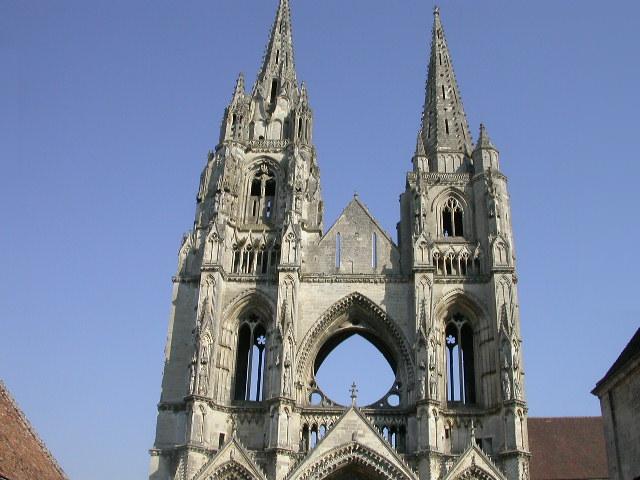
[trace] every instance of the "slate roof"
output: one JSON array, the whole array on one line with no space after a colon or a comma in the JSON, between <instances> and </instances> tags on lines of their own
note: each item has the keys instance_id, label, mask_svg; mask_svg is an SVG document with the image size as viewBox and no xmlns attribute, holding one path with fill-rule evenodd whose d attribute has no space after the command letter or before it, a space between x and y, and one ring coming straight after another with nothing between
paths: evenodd
<instances>
[{"instance_id":1,"label":"slate roof","mask_svg":"<svg viewBox=\"0 0 640 480\"><path fill-rule=\"evenodd\" d=\"M13 480L67 480L66 476L17 405L1 380L0 383L0 479Z\"/></svg>"},{"instance_id":2,"label":"slate roof","mask_svg":"<svg viewBox=\"0 0 640 480\"><path fill-rule=\"evenodd\" d=\"M602 417L561 417L537 418L528 418L529 445L532 456L530 466L530 472L531 480L569 480L602 479L608 478L608 467L604 434L604 426Z\"/></svg>"},{"instance_id":3,"label":"slate roof","mask_svg":"<svg viewBox=\"0 0 640 480\"><path fill-rule=\"evenodd\" d=\"M623 369L636 358L640 358L640 327L617 359L610 368L605 375L597 384L595 388L592 392L595 395L599 395L601 388L607 381Z\"/></svg>"}]
</instances>

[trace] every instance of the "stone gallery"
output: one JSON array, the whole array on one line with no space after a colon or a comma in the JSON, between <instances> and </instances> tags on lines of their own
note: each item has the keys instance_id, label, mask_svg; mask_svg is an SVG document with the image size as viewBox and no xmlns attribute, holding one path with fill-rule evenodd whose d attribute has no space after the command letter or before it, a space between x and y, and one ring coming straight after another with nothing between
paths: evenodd
<instances>
[{"instance_id":1,"label":"stone gallery","mask_svg":"<svg viewBox=\"0 0 640 480\"><path fill-rule=\"evenodd\" d=\"M249 93L241 75L223 118L219 143L210 154L200 180L194 226L180 248L174 287L155 443L151 451L150 480L268 479L494 479L529 480L529 455L522 351L509 196L498 153L482 125L474 145L454 74L439 12L435 9L424 111L411 168L401 197L397 241L390 237L356 196L331 227L325 230L319 163L313 143L313 115L307 90L297 79L294 60L289 0L280 0L262 67ZM339 405L318 386L315 376L322 362L335 347L353 335L361 335L378 348L392 366L396 378L387 393L370 405L360 405L354 386L351 405Z\"/></svg>"}]
</instances>

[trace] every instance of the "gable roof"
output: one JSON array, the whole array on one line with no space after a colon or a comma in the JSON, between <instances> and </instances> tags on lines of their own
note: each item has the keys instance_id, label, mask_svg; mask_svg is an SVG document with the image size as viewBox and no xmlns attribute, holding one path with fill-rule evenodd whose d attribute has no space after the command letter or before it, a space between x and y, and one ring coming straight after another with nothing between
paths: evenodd
<instances>
[{"instance_id":1,"label":"gable roof","mask_svg":"<svg viewBox=\"0 0 640 480\"><path fill-rule=\"evenodd\" d=\"M444 475L443 480L454 480L463 476L465 472L470 471L474 473L473 478L503 480L507 479L500 470L478 446L473 440L449 471Z\"/></svg>"},{"instance_id":2,"label":"gable roof","mask_svg":"<svg viewBox=\"0 0 640 480\"><path fill-rule=\"evenodd\" d=\"M203 465L203 467L194 475L194 480L209 478L214 478L223 477L226 471L240 471L246 474L247 473L254 478L258 480L265 480L266 478L264 474L256 464L254 460L243 445L239 443L234 436L231 440L226 443L216 455Z\"/></svg>"},{"instance_id":3,"label":"gable roof","mask_svg":"<svg viewBox=\"0 0 640 480\"><path fill-rule=\"evenodd\" d=\"M320 241L327 237L340 221L345 214L351 209L356 209L362 211L370 220L374 225L384 236L392 246L397 248L396 244L388 232L384 229L370 212L364 203L360 199L356 193L353 198L342 211L336 220L325 233Z\"/></svg>"},{"instance_id":4,"label":"gable roof","mask_svg":"<svg viewBox=\"0 0 640 480\"><path fill-rule=\"evenodd\" d=\"M310 468L317 469L324 459L330 458L334 461L345 455L361 454L363 456L372 457L385 464L389 469L394 471L396 478L417 479L417 475L402 458L380 434L377 430L358 408L352 406L341 416L327 433L307 455L304 459L289 472L286 478L294 480L300 478L305 478L305 472L309 472Z\"/></svg>"},{"instance_id":5,"label":"gable roof","mask_svg":"<svg viewBox=\"0 0 640 480\"><path fill-rule=\"evenodd\" d=\"M533 418L529 417L528 422L529 445L532 456L530 466L530 475L532 480L543 480L560 479L565 480L604 479L608 478L608 467L605 442L603 421L601 417L567 417Z\"/></svg>"},{"instance_id":6,"label":"gable roof","mask_svg":"<svg viewBox=\"0 0 640 480\"><path fill-rule=\"evenodd\" d=\"M607 382L618 373L622 371L629 364L636 359L640 359L640 328L639 328L613 364L602 379L596 384L596 386L592 392L595 395L599 395L602 389Z\"/></svg>"},{"instance_id":7,"label":"gable roof","mask_svg":"<svg viewBox=\"0 0 640 480\"><path fill-rule=\"evenodd\" d=\"M5 478L9 480L66 480L66 475L48 450L12 397L2 381L0 381L0 479Z\"/></svg>"}]
</instances>

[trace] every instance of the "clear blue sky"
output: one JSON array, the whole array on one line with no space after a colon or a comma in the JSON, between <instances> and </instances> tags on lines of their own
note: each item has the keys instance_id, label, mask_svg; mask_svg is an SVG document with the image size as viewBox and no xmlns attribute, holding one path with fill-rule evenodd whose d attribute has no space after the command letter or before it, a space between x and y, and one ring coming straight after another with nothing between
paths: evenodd
<instances>
[{"instance_id":1,"label":"clear blue sky","mask_svg":"<svg viewBox=\"0 0 640 480\"><path fill-rule=\"evenodd\" d=\"M181 234L192 225L199 175L209 150L216 145L221 117L239 71L246 72L250 85L258 68L277 0L145 1L55 1L5 0L0 3L0 202L2 227L0 231L0 375L71 478L96 480L145 478L154 432L173 275ZM640 169L637 154L640 68L638 60L640 3L636 1L526 2L442 1L442 15L468 117L475 136L481 120L501 151L503 171L509 176L515 229L528 396L531 415L596 415L600 409L589 393L640 324L638 253L631 243L639 237L637 185ZM332 222L355 191L394 236L400 194L413 151L423 102L433 3L425 0L293 0L296 56L299 78L306 80L315 112L315 138L321 166L327 221Z\"/></svg>"}]
</instances>

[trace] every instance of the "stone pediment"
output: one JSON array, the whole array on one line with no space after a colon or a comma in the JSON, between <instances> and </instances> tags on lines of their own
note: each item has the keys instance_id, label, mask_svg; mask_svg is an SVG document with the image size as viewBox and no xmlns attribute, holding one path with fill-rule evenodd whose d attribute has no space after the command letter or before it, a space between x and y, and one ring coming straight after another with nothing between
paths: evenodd
<instances>
[{"instance_id":1,"label":"stone pediment","mask_svg":"<svg viewBox=\"0 0 640 480\"><path fill-rule=\"evenodd\" d=\"M346 467L354 465L363 470L372 472L372 478L377 478L399 480L417 480L417 476L388 442L383 439L377 430L358 409L351 407L336 423L309 453L306 458L291 471L287 477L290 480L305 480L309 478L324 478Z\"/></svg>"},{"instance_id":2,"label":"stone pediment","mask_svg":"<svg viewBox=\"0 0 640 480\"><path fill-rule=\"evenodd\" d=\"M396 248L395 243L391 237L382 227L358 196L355 196L344 209L334 224L329 229L323 238L331 237L331 233L337 232L347 226L357 225L361 227L365 227L370 231L374 231Z\"/></svg>"},{"instance_id":3,"label":"stone pediment","mask_svg":"<svg viewBox=\"0 0 640 480\"><path fill-rule=\"evenodd\" d=\"M308 245L305 260L307 272L365 275L380 274L400 274L400 252L390 235L383 229L360 200L356 196L345 208L336 221L316 244Z\"/></svg>"},{"instance_id":4,"label":"stone pediment","mask_svg":"<svg viewBox=\"0 0 640 480\"><path fill-rule=\"evenodd\" d=\"M193 480L216 480L231 479L254 480L266 480L264 473L258 468L253 459L242 445L234 438L225 444L221 450L210 460L206 463L198 473L194 476Z\"/></svg>"},{"instance_id":5,"label":"stone pediment","mask_svg":"<svg viewBox=\"0 0 640 480\"><path fill-rule=\"evenodd\" d=\"M471 479L488 480L506 480L504 474L499 470L482 450L473 442L461 456L457 460L451 469L444 475L443 480Z\"/></svg>"}]
</instances>

